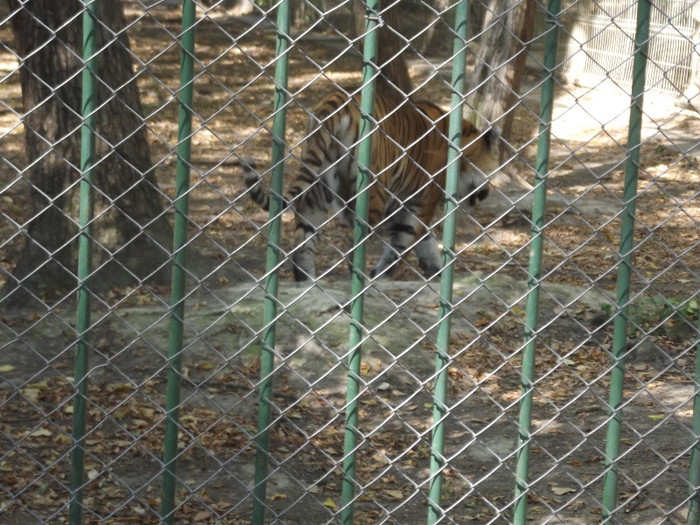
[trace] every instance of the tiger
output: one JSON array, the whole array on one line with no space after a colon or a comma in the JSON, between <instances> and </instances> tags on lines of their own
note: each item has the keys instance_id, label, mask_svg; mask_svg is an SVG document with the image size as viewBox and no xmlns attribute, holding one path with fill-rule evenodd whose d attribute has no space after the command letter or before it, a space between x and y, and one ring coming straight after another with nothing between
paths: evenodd
<instances>
[{"instance_id":1,"label":"tiger","mask_svg":"<svg viewBox=\"0 0 700 525\"><path fill-rule=\"evenodd\" d=\"M381 257L371 269L370 278L392 273L399 258L411 249L415 251L422 274L430 279L442 270L442 261L437 241L429 227L439 203L444 200L448 146L448 114L436 104L424 100L404 102L376 94L372 116L378 124L378 131L372 134L370 172L374 175L369 190L368 224L373 229L383 221L388 231L388 241ZM315 276L315 255L319 228L326 222L329 212L340 215L348 226L353 224L358 168L357 153L361 119L360 97L338 90L331 93L316 106L310 117L307 137L302 145L301 162L293 183L283 197L283 208L291 207L295 213L296 248L291 256L295 281L313 280ZM487 176L499 167L497 150L498 129L494 127L482 133L464 118L463 122L458 197L466 199L472 206L488 196ZM260 175L251 159L244 159L243 166L245 182L251 199L264 209L269 211L270 199L269 190L264 189Z\"/></svg>"}]
</instances>

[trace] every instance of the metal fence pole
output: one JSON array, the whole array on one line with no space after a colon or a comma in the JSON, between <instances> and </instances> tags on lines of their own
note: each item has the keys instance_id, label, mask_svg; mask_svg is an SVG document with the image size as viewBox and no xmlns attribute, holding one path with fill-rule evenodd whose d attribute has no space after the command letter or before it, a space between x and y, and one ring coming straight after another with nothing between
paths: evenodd
<instances>
[{"instance_id":1,"label":"metal fence pole","mask_svg":"<svg viewBox=\"0 0 700 525\"><path fill-rule=\"evenodd\" d=\"M182 14L182 29L181 46L177 165L176 170L176 184L173 251L170 330L166 400L166 424L164 442L164 468L162 487L161 520L171 525L174 521L176 482L176 467L178 442L181 368L183 339L185 281L189 179L190 175L192 104L193 94L193 71L195 36L194 26L195 18L195 3L191 0L184 0Z\"/></svg>"},{"instance_id":2,"label":"metal fence pole","mask_svg":"<svg viewBox=\"0 0 700 525\"><path fill-rule=\"evenodd\" d=\"M696 348L695 391L693 405L693 415L692 430L695 442L691 452L689 475L690 495L689 507L687 519L687 525L698 525L700 522L700 494L699 490L700 484L700 340L697 341ZM698 316L698 330L700 334L700 316Z\"/></svg>"},{"instance_id":3,"label":"metal fence pole","mask_svg":"<svg viewBox=\"0 0 700 525\"><path fill-rule=\"evenodd\" d=\"M449 124L449 133L450 145L447 158L447 169L445 189L445 216L443 236L443 267L441 279L438 334L435 366L436 372L433 407L433 433L431 443L430 479L429 490L428 525L436 523L443 513L440 504L442 493L442 479L445 417L449 411L446 406L447 384L449 361L450 324L452 309L455 238L457 222L456 214L459 178L461 163L462 112L464 97L464 80L466 68L466 42L468 35L468 22L469 0L461 0L457 5L455 15L454 61L453 59L451 110Z\"/></svg>"},{"instance_id":4,"label":"metal fence pole","mask_svg":"<svg viewBox=\"0 0 700 525\"><path fill-rule=\"evenodd\" d=\"M78 279L77 312L76 328L77 342L74 374L76 389L73 411L73 446L71 462L71 498L69 508L69 524L76 525L82 522L85 451L85 440L87 409L87 381L88 351L87 338L91 323L89 278L92 268L92 248L91 227L93 204L93 193L92 180L95 157L95 124L96 90L94 74L95 66L97 1L87 2L83 14L83 56L84 68L82 72L82 104L81 113L84 121L81 130L81 168L79 224L80 228L77 275Z\"/></svg>"},{"instance_id":5,"label":"metal fence pole","mask_svg":"<svg viewBox=\"0 0 700 525\"><path fill-rule=\"evenodd\" d=\"M533 383L535 367L537 340L536 335L538 323L543 243L543 231L545 218L551 135L551 128L554 94L554 72L556 65L560 4L560 0L548 0L548 27L545 42L545 51L543 67L543 81L541 91L539 136L536 163L536 174L532 215L531 239L529 256L528 281L528 290L526 306L525 347L523 351L521 379L521 395L516 462L516 480L514 514L513 521L514 525L524 525L527 520L527 483L529 467L530 435L533 395Z\"/></svg>"},{"instance_id":6,"label":"metal fence pole","mask_svg":"<svg viewBox=\"0 0 700 525\"><path fill-rule=\"evenodd\" d=\"M606 472L604 484L603 507L603 517L606 523L612 523L611 515L615 510L617 491L617 463L620 442L621 410L624 376L624 355L626 351L630 284L635 216L635 211L641 135L643 100L650 20L650 0L640 0L637 5L637 24L636 28L632 91L627 150L629 156L627 160L625 172L624 195L625 210L622 216L620 247L621 260L618 267L617 284L617 309L614 324L612 351L614 363L611 373L609 400L610 420L608 426L606 445Z\"/></svg>"},{"instance_id":7,"label":"metal fence pole","mask_svg":"<svg viewBox=\"0 0 700 525\"><path fill-rule=\"evenodd\" d=\"M286 149L285 138L288 67L289 25L290 10L288 1L284 0L278 6L277 21L276 56L273 135L271 192L269 210L270 222L267 249L264 312L264 327L262 337L262 348L260 370L260 397L259 401L254 482L253 525L260 525L264 524L267 473L268 469L269 440L272 400L272 379L274 367L274 349L276 337L276 328L278 281L278 266L280 246L284 159Z\"/></svg>"},{"instance_id":8,"label":"metal fence pole","mask_svg":"<svg viewBox=\"0 0 700 525\"><path fill-rule=\"evenodd\" d=\"M375 93L374 76L376 71L377 34L380 4L379 0L367 0L363 60L363 81L361 95L361 109L360 142L358 146L358 169L355 219L351 301L351 320L349 332L349 349L346 400L346 422L343 469L341 522L345 525L351 525L353 520L353 505L356 464L356 450L361 358L361 343L363 335L363 315L364 297L367 224L369 197L369 185L373 176L370 168L372 139L370 133L373 127L372 119Z\"/></svg>"}]
</instances>

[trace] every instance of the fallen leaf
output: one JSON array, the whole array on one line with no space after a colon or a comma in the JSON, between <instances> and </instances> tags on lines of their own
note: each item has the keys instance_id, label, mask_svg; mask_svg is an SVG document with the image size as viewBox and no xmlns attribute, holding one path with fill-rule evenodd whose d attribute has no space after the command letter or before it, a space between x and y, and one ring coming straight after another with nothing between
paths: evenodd
<instances>
[{"instance_id":1,"label":"fallen leaf","mask_svg":"<svg viewBox=\"0 0 700 525\"><path fill-rule=\"evenodd\" d=\"M26 388L22 390L22 393L26 399L30 401L35 403L38 402L41 391L39 389L33 388Z\"/></svg>"},{"instance_id":2,"label":"fallen leaf","mask_svg":"<svg viewBox=\"0 0 700 525\"><path fill-rule=\"evenodd\" d=\"M329 496L323 503L324 506L331 509L335 510L337 507L333 500Z\"/></svg>"},{"instance_id":3,"label":"fallen leaf","mask_svg":"<svg viewBox=\"0 0 700 525\"><path fill-rule=\"evenodd\" d=\"M140 416L144 418L151 418L155 416L155 410L151 407L140 407L138 410L139 417Z\"/></svg>"},{"instance_id":4,"label":"fallen leaf","mask_svg":"<svg viewBox=\"0 0 700 525\"><path fill-rule=\"evenodd\" d=\"M213 514L209 511L200 511L194 516L193 521L195 523L201 523L212 518Z\"/></svg>"},{"instance_id":5,"label":"fallen leaf","mask_svg":"<svg viewBox=\"0 0 700 525\"><path fill-rule=\"evenodd\" d=\"M577 489L570 487L553 486L552 485L551 490L555 495L562 495L570 493L574 493L577 492Z\"/></svg>"},{"instance_id":6,"label":"fallen leaf","mask_svg":"<svg viewBox=\"0 0 700 525\"><path fill-rule=\"evenodd\" d=\"M8 364L6 365L0 365L0 373L12 372L12 371L16 370L16 367L12 365Z\"/></svg>"},{"instance_id":7,"label":"fallen leaf","mask_svg":"<svg viewBox=\"0 0 700 525\"><path fill-rule=\"evenodd\" d=\"M383 493L389 497L396 500L399 500L403 498L403 493L399 490L387 489L389 490L384 490Z\"/></svg>"}]
</instances>

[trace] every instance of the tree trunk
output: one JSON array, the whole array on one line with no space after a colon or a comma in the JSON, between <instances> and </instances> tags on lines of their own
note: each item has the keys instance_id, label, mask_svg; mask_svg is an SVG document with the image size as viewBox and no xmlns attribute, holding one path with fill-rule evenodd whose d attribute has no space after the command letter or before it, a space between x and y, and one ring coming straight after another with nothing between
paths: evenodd
<instances>
[{"instance_id":1,"label":"tree trunk","mask_svg":"<svg viewBox=\"0 0 700 525\"><path fill-rule=\"evenodd\" d=\"M513 109L517 102L527 57L527 44L532 39L535 13L535 0L490 0L484 19L483 27L485 31L478 53L473 85L477 89L471 104L488 124L496 124L500 126L503 138L510 143L514 114ZM510 157L510 153L501 148L502 158Z\"/></svg>"},{"instance_id":2,"label":"tree trunk","mask_svg":"<svg viewBox=\"0 0 700 525\"><path fill-rule=\"evenodd\" d=\"M418 52L422 55L429 52L434 49L439 49L447 45L451 51L453 42L449 39L445 39L445 34L444 30L451 30L454 26L454 14L450 7L454 0L431 0L424 3L432 9L425 9L426 24L430 24L427 29L420 38L417 39L415 46ZM470 28L472 23L473 2L469 2L470 14L469 13Z\"/></svg>"},{"instance_id":3,"label":"tree trunk","mask_svg":"<svg viewBox=\"0 0 700 525\"><path fill-rule=\"evenodd\" d=\"M376 81L376 93L389 97L394 97L403 99L408 98L413 89L412 83L404 56L405 41L401 35L399 28L399 9L400 1L394 0L388 7L381 5L383 10L380 15L383 23L379 30L378 37L377 65L380 71ZM362 36L365 32L365 2L361 0L353 0L352 6L355 23L356 34Z\"/></svg>"},{"instance_id":4,"label":"tree trunk","mask_svg":"<svg viewBox=\"0 0 700 525\"><path fill-rule=\"evenodd\" d=\"M82 16L83 3L76 0L33 0L27 3L8 0L10 8L18 11L12 19L16 51L20 59L26 147L29 167L23 174L30 183L33 210L24 225L25 245L3 291L15 302L26 300L32 295L42 297L72 289L76 284L75 270L77 245L78 185L80 160L81 92ZM136 81L132 66L122 7L118 0L102 0L99 4L97 74L96 165L94 172L95 200L92 234L95 240L93 262L98 271L92 280L93 288L134 285L146 280L164 282L168 274L157 270L167 259L171 240L171 229L163 214L162 196L158 189L150 159Z\"/></svg>"},{"instance_id":5,"label":"tree trunk","mask_svg":"<svg viewBox=\"0 0 700 525\"><path fill-rule=\"evenodd\" d=\"M223 6L231 15L236 16L240 16L247 15L251 14L255 12L255 6L253 0L224 0Z\"/></svg>"}]
</instances>

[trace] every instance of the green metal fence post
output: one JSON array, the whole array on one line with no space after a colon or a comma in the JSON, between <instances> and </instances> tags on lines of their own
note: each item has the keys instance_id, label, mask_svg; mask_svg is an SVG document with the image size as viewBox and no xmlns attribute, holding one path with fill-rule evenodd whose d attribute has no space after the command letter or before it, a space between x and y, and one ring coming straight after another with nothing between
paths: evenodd
<instances>
[{"instance_id":1,"label":"green metal fence post","mask_svg":"<svg viewBox=\"0 0 700 525\"><path fill-rule=\"evenodd\" d=\"M698 525L700 522L700 423L700 338L696 345L695 391L693 405L693 416L692 429L695 442L691 452L689 475L690 495L689 507L687 519L687 525ZM698 331L700 334L700 315L698 318Z\"/></svg>"},{"instance_id":2,"label":"green metal fence post","mask_svg":"<svg viewBox=\"0 0 700 525\"><path fill-rule=\"evenodd\" d=\"M169 348L166 396L166 424L164 440L164 470L162 483L161 520L169 525L174 522L176 482L176 467L178 443L181 369L183 339L183 327L185 312L185 281L189 179L190 173L193 84L193 71L195 36L194 24L195 20L195 6L193 0L183 0L182 23L178 134L178 138L174 227Z\"/></svg>"},{"instance_id":3,"label":"green metal fence post","mask_svg":"<svg viewBox=\"0 0 700 525\"><path fill-rule=\"evenodd\" d=\"M264 327L262 337L262 349L260 371L260 394L256 446L254 482L253 525L260 525L264 524L267 473L268 469L269 439L272 402L272 378L274 367L274 349L276 337L275 320L277 315L278 267L281 233L281 224L284 160L286 148L285 139L288 67L289 28L289 0L282 0L277 9L277 26L276 57L273 132L271 194L269 209L270 222L267 249L264 313Z\"/></svg>"},{"instance_id":4,"label":"green metal fence post","mask_svg":"<svg viewBox=\"0 0 700 525\"><path fill-rule=\"evenodd\" d=\"M82 522L86 420L87 416L87 381L88 351L87 340L91 317L90 312L90 300L89 277L92 270L92 249L91 226L93 207L93 192L92 181L95 156L95 124L96 90L94 78L96 43L96 28L95 21L97 1L87 2L83 14L83 56L84 68L82 74L82 110L83 124L81 130L81 168L79 224L80 228L78 260L78 287L76 328L77 338L75 365L75 380L76 390L73 411L73 446L71 462L71 497L69 507L69 524L76 525Z\"/></svg>"},{"instance_id":5,"label":"green metal fence post","mask_svg":"<svg viewBox=\"0 0 700 525\"><path fill-rule=\"evenodd\" d=\"M455 33L453 52L452 91L449 130L450 147L448 151L446 183L445 214L443 237L443 268L441 276L441 296L439 310L439 323L436 354L436 376L434 388L433 421L430 470L428 519L428 525L436 523L442 515L441 505L444 438L444 419L447 413L446 399L449 357L450 324L452 309L455 236L457 221L456 214L460 165L463 109L466 62L466 42L468 35L468 22L469 0L461 0L457 5L455 16Z\"/></svg>"},{"instance_id":6,"label":"green metal fence post","mask_svg":"<svg viewBox=\"0 0 700 525\"><path fill-rule=\"evenodd\" d=\"M521 381L521 393L518 440L516 458L516 479L514 512L513 521L514 525L524 525L527 520L527 483L529 467L530 435L533 395L533 383L535 367L537 342L536 335L538 323L543 243L543 231L545 220L547 181L549 162L551 135L551 125L554 95L554 72L556 65L560 4L560 0L548 0L548 27L545 42L545 50L540 108L540 122L536 166L536 174L532 215L531 238L529 260L528 292L526 306L525 346L523 351Z\"/></svg>"},{"instance_id":7,"label":"green metal fence post","mask_svg":"<svg viewBox=\"0 0 700 525\"><path fill-rule=\"evenodd\" d=\"M611 374L609 400L610 419L607 433L605 462L607 471L605 476L603 500L603 515L604 523L612 523L611 517L616 505L617 489L617 461L619 453L624 374L624 356L627 344L628 307L629 300L636 198L642 121L643 99L649 34L650 12L650 0L640 0L637 4L637 20L633 69L632 95L627 149L629 157L626 164L623 200L625 204L625 210L622 216L620 248L621 260L618 267L617 284L617 312L615 317L612 350L614 363Z\"/></svg>"},{"instance_id":8,"label":"green metal fence post","mask_svg":"<svg viewBox=\"0 0 700 525\"><path fill-rule=\"evenodd\" d=\"M380 4L379 0L367 0L363 63L363 82L361 94L361 105L362 119L360 129L360 142L358 148L358 171L354 239L351 303L351 321L349 333L349 348L346 402L346 422L343 469L341 524L351 525L353 520L353 507L356 461L357 430L360 380L361 348L363 333L363 314L364 298L367 224L369 195L368 188L373 175L370 170L372 117L374 108L374 78L376 71L377 33Z\"/></svg>"},{"instance_id":9,"label":"green metal fence post","mask_svg":"<svg viewBox=\"0 0 700 525\"><path fill-rule=\"evenodd\" d=\"M693 435L695 442L690 453L690 472L688 475L688 482L690 485L690 501L688 504L688 514L687 525L698 525L700 522L700 487L700 455L700 340L699 338L695 348L695 396L693 400ZM700 335L700 316L698 316L698 332Z\"/></svg>"}]
</instances>

